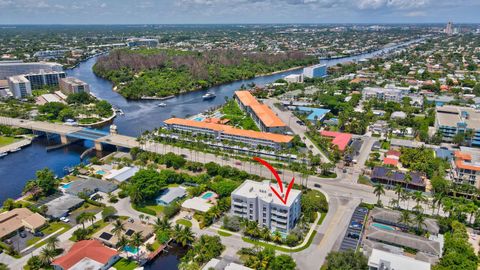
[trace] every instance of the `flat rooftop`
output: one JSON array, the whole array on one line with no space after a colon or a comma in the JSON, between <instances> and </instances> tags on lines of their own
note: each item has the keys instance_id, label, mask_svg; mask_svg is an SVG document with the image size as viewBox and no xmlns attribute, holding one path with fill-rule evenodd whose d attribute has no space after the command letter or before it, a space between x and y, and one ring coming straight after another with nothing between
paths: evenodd
<instances>
[{"instance_id":1,"label":"flat rooftop","mask_svg":"<svg viewBox=\"0 0 480 270\"><path fill-rule=\"evenodd\" d=\"M436 108L436 115L439 126L457 127L457 123L463 123L467 124L467 128L480 129L480 111L472 108L467 107L453 106L442 106Z\"/></svg>"},{"instance_id":2,"label":"flat rooftop","mask_svg":"<svg viewBox=\"0 0 480 270\"><path fill-rule=\"evenodd\" d=\"M405 269L426 270L430 270L431 266L430 263L425 262L417 260L413 258L402 255L392 253L376 249L373 249L368 261L368 265L371 267L376 267L377 269L381 269L381 265L384 265L385 269L393 269L400 270Z\"/></svg>"},{"instance_id":3,"label":"flat rooftop","mask_svg":"<svg viewBox=\"0 0 480 270\"><path fill-rule=\"evenodd\" d=\"M258 182L250 180L246 180L236 189L232 193L232 194L248 198L258 198L264 201L280 205L284 205L282 201L272 192L270 186L277 190L280 194L280 190L278 184L274 184L267 180L262 182ZM301 190L291 189L286 206L291 206L294 202L301 194ZM287 187L285 185L283 189L285 193Z\"/></svg>"},{"instance_id":4,"label":"flat rooftop","mask_svg":"<svg viewBox=\"0 0 480 270\"><path fill-rule=\"evenodd\" d=\"M69 84L77 86L85 85L87 84L83 81L77 78L73 77L65 77L67 78L62 78L61 80Z\"/></svg>"}]
</instances>

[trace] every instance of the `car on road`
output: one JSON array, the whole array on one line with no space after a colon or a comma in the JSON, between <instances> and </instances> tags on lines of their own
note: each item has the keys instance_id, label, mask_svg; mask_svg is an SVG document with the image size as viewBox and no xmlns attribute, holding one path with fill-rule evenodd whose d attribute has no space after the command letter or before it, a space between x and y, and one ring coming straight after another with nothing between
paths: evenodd
<instances>
[{"instance_id":1,"label":"car on road","mask_svg":"<svg viewBox=\"0 0 480 270\"><path fill-rule=\"evenodd\" d=\"M66 217L61 217L60 220L61 221L65 223L69 223L71 221Z\"/></svg>"},{"instance_id":2,"label":"car on road","mask_svg":"<svg viewBox=\"0 0 480 270\"><path fill-rule=\"evenodd\" d=\"M242 165L242 163L237 161L236 163L235 161L235 165L240 166Z\"/></svg>"},{"instance_id":3,"label":"car on road","mask_svg":"<svg viewBox=\"0 0 480 270\"><path fill-rule=\"evenodd\" d=\"M302 126L306 125L301 121L299 120L295 121L298 122L296 123Z\"/></svg>"},{"instance_id":4,"label":"car on road","mask_svg":"<svg viewBox=\"0 0 480 270\"><path fill-rule=\"evenodd\" d=\"M315 182L314 187L318 188L322 188L321 184L316 183Z\"/></svg>"}]
</instances>

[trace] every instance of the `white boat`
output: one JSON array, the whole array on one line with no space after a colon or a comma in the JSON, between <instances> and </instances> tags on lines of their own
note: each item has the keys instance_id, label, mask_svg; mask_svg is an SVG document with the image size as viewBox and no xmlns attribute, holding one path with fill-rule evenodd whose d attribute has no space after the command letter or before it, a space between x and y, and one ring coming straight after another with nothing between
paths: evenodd
<instances>
[{"instance_id":1,"label":"white boat","mask_svg":"<svg viewBox=\"0 0 480 270\"><path fill-rule=\"evenodd\" d=\"M8 155L9 154L5 152L1 152L3 153L0 153L0 158L2 158Z\"/></svg>"},{"instance_id":2,"label":"white boat","mask_svg":"<svg viewBox=\"0 0 480 270\"><path fill-rule=\"evenodd\" d=\"M11 153L17 152L21 150L21 148L16 148L9 151Z\"/></svg>"},{"instance_id":3,"label":"white boat","mask_svg":"<svg viewBox=\"0 0 480 270\"><path fill-rule=\"evenodd\" d=\"M201 97L205 100L214 99L216 97L215 93L211 92L209 92L207 93Z\"/></svg>"},{"instance_id":4,"label":"white boat","mask_svg":"<svg viewBox=\"0 0 480 270\"><path fill-rule=\"evenodd\" d=\"M168 105L165 103L160 103L156 105L159 107L165 107Z\"/></svg>"}]
</instances>

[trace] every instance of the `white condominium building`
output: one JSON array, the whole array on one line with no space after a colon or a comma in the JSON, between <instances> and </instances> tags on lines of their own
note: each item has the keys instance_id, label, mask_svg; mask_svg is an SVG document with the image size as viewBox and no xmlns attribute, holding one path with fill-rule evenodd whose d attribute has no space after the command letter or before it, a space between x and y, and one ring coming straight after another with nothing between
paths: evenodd
<instances>
[{"instance_id":1,"label":"white condominium building","mask_svg":"<svg viewBox=\"0 0 480 270\"><path fill-rule=\"evenodd\" d=\"M25 98L31 95L32 93L32 89L30 81L23 76L13 76L8 78L8 83L10 90L14 97L18 99Z\"/></svg>"},{"instance_id":2,"label":"white condominium building","mask_svg":"<svg viewBox=\"0 0 480 270\"><path fill-rule=\"evenodd\" d=\"M271 184L270 181L258 182L250 180L246 180L243 184L236 189L231 195L231 213L236 216L258 222L259 226L267 227L273 231L288 232L294 228L300 217L301 207L301 190L292 189L289 194L287 202L285 205L272 191L270 187L271 186L281 193L277 184ZM286 191L286 186L283 190Z\"/></svg>"},{"instance_id":3,"label":"white condominium building","mask_svg":"<svg viewBox=\"0 0 480 270\"><path fill-rule=\"evenodd\" d=\"M62 78L59 83L60 85L60 90L65 94L81 93L84 92L89 93L90 89L88 84L76 78L72 77L68 77L66 78Z\"/></svg>"}]
</instances>

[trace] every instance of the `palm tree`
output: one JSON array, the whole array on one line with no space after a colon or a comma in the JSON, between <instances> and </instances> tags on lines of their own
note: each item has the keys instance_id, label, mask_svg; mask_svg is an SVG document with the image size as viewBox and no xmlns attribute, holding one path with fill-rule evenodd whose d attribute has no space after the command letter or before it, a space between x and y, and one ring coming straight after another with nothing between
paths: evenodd
<instances>
[{"instance_id":1,"label":"palm tree","mask_svg":"<svg viewBox=\"0 0 480 270\"><path fill-rule=\"evenodd\" d=\"M412 181L412 179L411 174L407 173L405 173L404 180L404 181L406 184L406 188L408 191L408 186Z\"/></svg>"},{"instance_id":2,"label":"palm tree","mask_svg":"<svg viewBox=\"0 0 480 270\"><path fill-rule=\"evenodd\" d=\"M55 256L55 250L52 249L48 247L46 247L42 249L40 253L40 258L41 260L44 265L50 265L52 260Z\"/></svg>"},{"instance_id":3,"label":"palm tree","mask_svg":"<svg viewBox=\"0 0 480 270\"><path fill-rule=\"evenodd\" d=\"M143 243L143 238L142 233L140 230L139 232L135 232L132 236L131 240L130 241L130 245L134 246L138 250ZM137 252L137 260L138 260L140 252Z\"/></svg>"},{"instance_id":4,"label":"palm tree","mask_svg":"<svg viewBox=\"0 0 480 270\"><path fill-rule=\"evenodd\" d=\"M121 235L118 239L117 243L116 244L117 249L121 251L121 252L124 251L126 246L128 246L129 242L129 240L125 235Z\"/></svg>"},{"instance_id":5,"label":"palm tree","mask_svg":"<svg viewBox=\"0 0 480 270\"><path fill-rule=\"evenodd\" d=\"M414 199L416 203L416 204L417 209L421 202L427 201L426 200L426 198L421 191L415 191L413 194L412 198Z\"/></svg>"},{"instance_id":6,"label":"palm tree","mask_svg":"<svg viewBox=\"0 0 480 270\"><path fill-rule=\"evenodd\" d=\"M178 240L180 237L180 235L182 231L182 226L177 223L174 227L172 231L172 237L174 241L178 242Z\"/></svg>"},{"instance_id":7,"label":"palm tree","mask_svg":"<svg viewBox=\"0 0 480 270\"><path fill-rule=\"evenodd\" d=\"M397 184L394 189L394 191L397 196L398 207L400 208L401 195L404 193L404 188L399 184Z\"/></svg>"},{"instance_id":8,"label":"palm tree","mask_svg":"<svg viewBox=\"0 0 480 270\"><path fill-rule=\"evenodd\" d=\"M167 231L171 230L171 223L170 223L168 218L166 217L161 218L163 219L157 218L154 225L156 231Z\"/></svg>"},{"instance_id":9,"label":"palm tree","mask_svg":"<svg viewBox=\"0 0 480 270\"><path fill-rule=\"evenodd\" d=\"M424 214L419 212L415 216L414 221L416 225L418 230L421 232L423 231L423 227L425 224L425 218Z\"/></svg>"},{"instance_id":10,"label":"palm tree","mask_svg":"<svg viewBox=\"0 0 480 270\"><path fill-rule=\"evenodd\" d=\"M209 211L211 214L214 220L216 220L221 217L222 213L222 212L218 206L213 206Z\"/></svg>"},{"instance_id":11,"label":"palm tree","mask_svg":"<svg viewBox=\"0 0 480 270\"><path fill-rule=\"evenodd\" d=\"M389 201L390 206L393 208L398 207L399 203L399 201L397 199L393 198Z\"/></svg>"},{"instance_id":12,"label":"palm tree","mask_svg":"<svg viewBox=\"0 0 480 270\"><path fill-rule=\"evenodd\" d=\"M47 238L45 242L47 247L53 249L51 250L56 250L57 247L60 242L60 241L56 235L52 235L51 237Z\"/></svg>"},{"instance_id":13,"label":"palm tree","mask_svg":"<svg viewBox=\"0 0 480 270\"><path fill-rule=\"evenodd\" d=\"M409 212L405 210L406 211L402 211L401 214L400 218L399 218L398 222L404 224L408 226L411 222L411 217Z\"/></svg>"},{"instance_id":14,"label":"palm tree","mask_svg":"<svg viewBox=\"0 0 480 270\"><path fill-rule=\"evenodd\" d=\"M280 243L282 241L282 237L279 231L275 231L273 235L272 240L277 243Z\"/></svg>"},{"instance_id":15,"label":"palm tree","mask_svg":"<svg viewBox=\"0 0 480 270\"><path fill-rule=\"evenodd\" d=\"M86 212L81 214L84 214L84 217L86 222L90 222L93 223L96 219L95 213L91 212Z\"/></svg>"},{"instance_id":16,"label":"palm tree","mask_svg":"<svg viewBox=\"0 0 480 270\"><path fill-rule=\"evenodd\" d=\"M385 194L385 190L382 184L378 183L374 185L374 189L373 193L377 196L377 204L380 205L381 203L380 197Z\"/></svg>"},{"instance_id":17,"label":"palm tree","mask_svg":"<svg viewBox=\"0 0 480 270\"><path fill-rule=\"evenodd\" d=\"M180 244L183 248L184 247L191 244L195 239L194 233L192 232L190 227L184 227L179 233L177 236L176 242Z\"/></svg>"},{"instance_id":18,"label":"palm tree","mask_svg":"<svg viewBox=\"0 0 480 270\"><path fill-rule=\"evenodd\" d=\"M119 219L117 219L113 224L113 229L111 231L117 238L121 238L120 237L125 230L125 227L123 222Z\"/></svg>"},{"instance_id":19,"label":"palm tree","mask_svg":"<svg viewBox=\"0 0 480 270\"><path fill-rule=\"evenodd\" d=\"M79 214L76 218L76 222L82 224L83 229L85 229L85 223L87 220L86 212Z\"/></svg>"}]
</instances>

